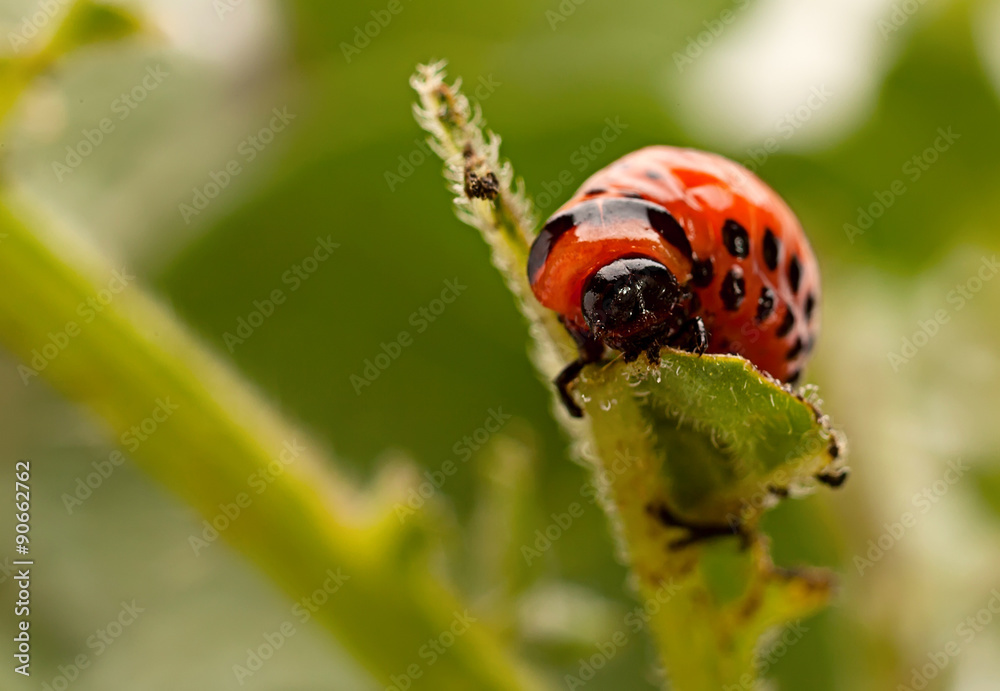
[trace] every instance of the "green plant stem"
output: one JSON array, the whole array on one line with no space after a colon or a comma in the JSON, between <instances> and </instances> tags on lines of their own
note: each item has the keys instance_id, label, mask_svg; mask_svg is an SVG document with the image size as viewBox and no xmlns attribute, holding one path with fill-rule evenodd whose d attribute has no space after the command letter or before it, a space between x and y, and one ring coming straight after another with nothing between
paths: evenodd
<instances>
[{"instance_id":1,"label":"green plant stem","mask_svg":"<svg viewBox=\"0 0 1000 691\"><path fill-rule=\"evenodd\" d=\"M430 573L418 522L403 528L392 512L392 502L402 500L401 489L367 501L335 478L322 448L262 403L259 396L180 328L171 316L133 284L113 298L112 303L88 321L85 306L108 282L113 272L68 238L41 240L6 203L0 207L0 271L8 288L0 296L0 339L25 364L18 369L30 387L40 385L32 369L69 398L81 402L104 419L118 438L149 415L161 401L177 409L131 453L131 459L211 521L243 494L251 500L220 534L267 573L295 600L309 596L339 571L348 580L314 616L384 684L416 664L413 689L534 689L542 687L483 626L472 623L432 665L420 656L421 647L451 628L456 615L465 614L466 607ZM259 495L248 480L252 474L274 478ZM305 448L287 464L278 460L283 449L297 445ZM62 341L55 357L45 345ZM198 552L223 547L208 542ZM194 535L204 539L204 525Z\"/></svg>"},{"instance_id":2,"label":"green plant stem","mask_svg":"<svg viewBox=\"0 0 1000 691\"><path fill-rule=\"evenodd\" d=\"M420 67L410 82L420 98L414 112L418 121L432 136L429 143L446 163L445 174L453 193L458 216L464 222L480 230L492 250L494 263L514 294L534 336L536 366L549 377L553 376L566 360L576 356L576 346L553 312L542 308L533 297L526 271L531 242L535 232L535 220L531 206L519 182L515 182L512 167L499 159L499 138L494 135L484 136L481 117L475 113L457 83L454 88L444 82L443 63ZM470 198L465 189L468 173L484 177L491 174L497 179L495 196L483 198Z\"/></svg>"}]
</instances>

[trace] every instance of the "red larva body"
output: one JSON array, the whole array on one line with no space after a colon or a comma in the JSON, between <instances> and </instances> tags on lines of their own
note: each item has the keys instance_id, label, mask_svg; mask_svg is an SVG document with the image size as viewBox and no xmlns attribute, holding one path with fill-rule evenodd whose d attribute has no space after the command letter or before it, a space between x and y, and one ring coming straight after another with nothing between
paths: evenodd
<instances>
[{"instance_id":1,"label":"red larva body","mask_svg":"<svg viewBox=\"0 0 1000 691\"><path fill-rule=\"evenodd\" d=\"M626 334L611 343L584 313L581 303L597 271L622 258L647 258L667 269L675 277L683 304L671 319L699 318L707 331L707 353L738 353L780 381L796 381L816 339L820 285L818 264L796 217L776 193L745 168L719 155L658 145L631 153L588 179L574 197L552 216L533 246L528 269L533 292L543 305L556 311L578 338L616 347L632 358L662 345L678 345L678 329L651 338L648 333L649 318L644 323L645 341L634 347ZM610 306L607 282L599 298Z\"/></svg>"}]
</instances>

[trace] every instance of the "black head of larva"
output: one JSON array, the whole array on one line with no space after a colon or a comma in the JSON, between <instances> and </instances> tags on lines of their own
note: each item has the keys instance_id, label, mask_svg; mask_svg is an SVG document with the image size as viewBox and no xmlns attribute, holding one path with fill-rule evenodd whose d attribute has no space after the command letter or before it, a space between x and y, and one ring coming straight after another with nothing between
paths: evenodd
<instances>
[{"instance_id":1,"label":"black head of larva","mask_svg":"<svg viewBox=\"0 0 1000 691\"><path fill-rule=\"evenodd\" d=\"M681 306L688 295L672 273L661 263L645 257L633 257L616 260L598 270L586 283L582 298L583 315L594 336L610 347L628 354L641 352L658 343L665 334L676 329L683 318Z\"/></svg>"}]
</instances>

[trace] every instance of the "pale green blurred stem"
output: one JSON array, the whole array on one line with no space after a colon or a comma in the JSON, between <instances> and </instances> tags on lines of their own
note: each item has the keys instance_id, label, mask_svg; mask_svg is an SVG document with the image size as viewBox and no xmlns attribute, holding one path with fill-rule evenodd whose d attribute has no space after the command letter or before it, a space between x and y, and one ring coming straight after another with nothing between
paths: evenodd
<instances>
[{"instance_id":1,"label":"pale green blurred stem","mask_svg":"<svg viewBox=\"0 0 1000 691\"><path fill-rule=\"evenodd\" d=\"M179 407L130 457L144 470L210 519L220 514L219 505L232 503L241 491L254 498L222 536L251 559L296 600L311 594L327 580L327 570L340 571L350 579L315 616L384 684L416 662L422 674L412 688L511 690L541 688L483 626L475 626L428 667L419 648L448 629L455 614L466 607L433 577L421 556L419 531L404 531L390 508L399 495L381 496L381 505L363 500L334 478L328 455L261 401L261 397L193 340L162 308L133 284L88 324L77 309L108 283L112 269L92 259L69 238L41 240L42 232L28 227L5 203L0 209L0 273L7 288L0 293L0 340L25 363L72 322L79 326L79 334L26 385L41 386L40 377L70 398L84 404L106 421L117 437L147 417L161 399ZM276 460L285 443L296 440L307 449L259 496L248 489L248 477ZM246 632L249 646L258 632Z\"/></svg>"}]
</instances>

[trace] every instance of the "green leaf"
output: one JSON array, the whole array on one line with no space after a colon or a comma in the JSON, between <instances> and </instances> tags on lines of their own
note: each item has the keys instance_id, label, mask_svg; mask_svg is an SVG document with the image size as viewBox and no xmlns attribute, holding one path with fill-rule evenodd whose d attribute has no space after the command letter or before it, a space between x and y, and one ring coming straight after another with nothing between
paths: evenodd
<instances>
[{"instance_id":1,"label":"green leaf","mask_svg":"<svg viewBox=\"0 0 1000 691\"><path fill-rule=\"evenodd\" d=\"M596 434L610 436L606 443L617 452L644 453L662 461L663 500L701 520L722 522L772 504L773 498L800 487L814 484L814 477L823 474L838 479L842 471L836 466L840 442L816 404L757 370L746 360L736 356L701 356L665 348L659 365L653 368L645 359L629 365L620 360L605 366L590 365L577 385Z\"/></svg>"}]
</instances>

